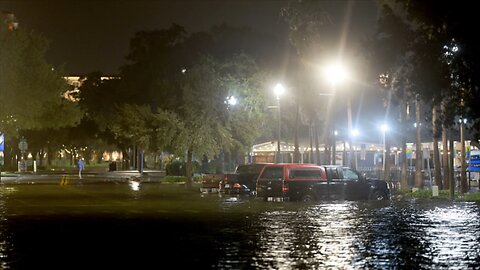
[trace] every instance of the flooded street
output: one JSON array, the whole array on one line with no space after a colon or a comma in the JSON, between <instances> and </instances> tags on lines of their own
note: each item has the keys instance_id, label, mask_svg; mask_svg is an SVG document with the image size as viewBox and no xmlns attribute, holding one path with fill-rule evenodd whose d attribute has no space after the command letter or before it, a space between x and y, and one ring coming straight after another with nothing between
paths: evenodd
<instances>
[{"instance_id":1,"label":"flooded street","mask_svg":"<svg viewBox=\"0 0 480 270\"><path fill-rule=\"evenodd\" d=\"M198 269L453 269L480 269L480 209L477 203L431 201L343 202L322 202L311 204L287 202L265 202L249 197L232 197L188 191L179 186L154 183L91 183L64 186L51 184L37 185L0 185L0 253L1 269L60 268L64 269L111 268L154 269L194 267Z\"/></svg>"}]
</instances>

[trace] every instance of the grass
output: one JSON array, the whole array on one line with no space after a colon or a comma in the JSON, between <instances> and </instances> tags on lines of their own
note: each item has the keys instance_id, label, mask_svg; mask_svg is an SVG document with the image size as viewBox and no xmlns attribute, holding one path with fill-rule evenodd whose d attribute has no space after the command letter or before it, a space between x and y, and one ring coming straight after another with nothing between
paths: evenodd
<instances>
[{"instance_id":1,"label":"grass","mask_svg":"<svg viewBox=\"0 0 480 270\"><path fill-rule=\"evenodd\" d=\"M441 190L439 191L439 195L438 197L434 197L431 190L427 189L421 189L423 190L418 190L414 192L408 191L410 192L398 192L401 194L405 197L407 198L426 199L431 199L436 200L438 199L443 200L450 200L450 191L446 190ZM477 192L473 193L468 193L464 195L457 193L454 194L454 200L467 201L475 201L480 202L480 192Z\"/></svg>"},{"instance_id":2,"label":"grass","mask_svg":"<svg viewBox=\"0 0 480 270\"><path fill-rule=\"evenodd\" d=\"M166 183L183 183L187 181L187 177L183 176L166 176L163 178L163 182ZM193 181L196 182L200 182L201 178L200 176L194 176Z\"/></svg>"}]
</instances>

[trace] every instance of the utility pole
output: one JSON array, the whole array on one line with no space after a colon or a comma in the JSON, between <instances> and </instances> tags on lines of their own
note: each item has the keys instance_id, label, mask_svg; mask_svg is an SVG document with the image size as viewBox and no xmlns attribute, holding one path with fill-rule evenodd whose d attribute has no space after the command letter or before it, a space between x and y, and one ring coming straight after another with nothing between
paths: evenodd
<instances>
[{"instance_id":1,"label":"utility pole","mask_svg":"<svg viewBox=\"0 0 480 270\"><path fill-rule=\"evenodd\" d=\"M466 170L465 143L465 125L467 120L465 119L460 119L460 134L461 152L461 156L460 154L461 160L461 164L460 185L460 192L463 194L467 192L467 185L468 187L466 175Z\"/></svg>"}]
</instances>

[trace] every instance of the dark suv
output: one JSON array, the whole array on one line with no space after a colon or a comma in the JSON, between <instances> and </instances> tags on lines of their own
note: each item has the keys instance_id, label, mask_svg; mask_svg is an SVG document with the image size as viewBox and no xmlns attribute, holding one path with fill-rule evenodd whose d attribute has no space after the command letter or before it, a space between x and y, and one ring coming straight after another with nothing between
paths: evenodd
<instances>
[{"instance_id":1,"label":"dark suv","mask_svg":"<svg viewBox=\"0 0 480 270\"><path fill-rule=\"evenodd\" d=\"M305 201L326 200L387 200L391 196L386 181L375 179L367 179L362 175L356 171L348 167L329 165L301 164L271 164L264 167L258 178L256 188L257 192L257 196L266 200L279 198L283 200Z\"/></svg>"},{"instance_id":2,"label":"dark suv","mask_svg":"<svg viewBox=\"0 0 480 270\"><path fill-rule=\"evenodd\" d=\"M227 194L250 194L255 193L255 190L257 178L263 168L267 164L255 163L253 164L249 164L241 165L237 166L236 170L234 174L226 174L224 178L220 183L220 192Z\"/></svg>"}]
</instances>

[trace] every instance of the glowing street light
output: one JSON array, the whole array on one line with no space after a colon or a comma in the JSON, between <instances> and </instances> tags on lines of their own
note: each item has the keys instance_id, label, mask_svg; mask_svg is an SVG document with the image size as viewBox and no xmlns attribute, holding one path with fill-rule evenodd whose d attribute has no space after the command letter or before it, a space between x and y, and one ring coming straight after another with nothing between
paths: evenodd
<instances>
[{"instance_id":1,"label":"glowing street light","mask_svg":"<svg viewBox=\"0 0 480 270\"><path fill-rule=\"evenodd\" d=\"M228 98L227 96L225 103L226 103L231 106L235 106L238 102L238 101L235 96L229 96Z\"/></svg>"},{"instance_id":2,"label":"glowing street light","mask_svg":"<svg viewBox=\"0 0 480 270\"><path fill-rule=\"evenodd\" d=\"M279 83L278 82L274 88L274 92L276 96L278 112L278 132L277 137L278 135L277 142L277 153L276 162L279 163L283 162L283 159L281 155L280 145L281 135L281 122L280 103L280 97L285 91L285 89L282 84Z\"/></svg>"},{"instance_id":3,"label":"glowing street light","mask_svg":"<svg viewBox=\"0 0 480 270\"><path fill-rule=\"evenodd\" d=\"M335 85L342 82L346 80L348 72L347 71L344 67L344 66L339 63L334 63L326 68L324 71L324 75L327 79L332 85Z\"/></svg>"}]
</instances>

